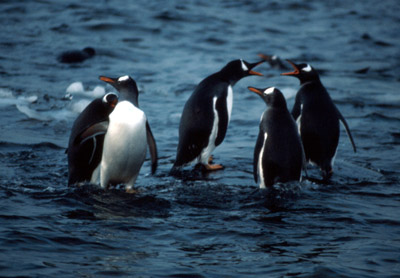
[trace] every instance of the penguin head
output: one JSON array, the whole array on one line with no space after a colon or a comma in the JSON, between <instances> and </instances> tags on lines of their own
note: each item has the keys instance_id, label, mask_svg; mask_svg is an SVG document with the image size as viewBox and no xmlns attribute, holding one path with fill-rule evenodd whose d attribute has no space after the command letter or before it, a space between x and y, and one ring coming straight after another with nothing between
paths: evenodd
<instances>
[{"instance_id":1,"label":"penguin head","mask_svg":"<svg viewBox=\"0 0 400 278\"><path fill-rule=\"evenodd\" d=\"M295 70L291 72L282 73L281 75L288 76L293 76L298 78L299 79L301 84L311 81L319 80L319 77L317 71L312 67L308 64L303 63L301 64L296 64L293 62L289 60L287 60L292 66Z\"/></svg>"},{"instance_id":2,"label":"penguin head","mask_svg":"<svg viewBox=\"0 0 400 278\"><path fill-rule=\"evenodd\" d=\"M110 84L120 93L120 97L127 100L132 101L137 107L138 105L138 93L139 95L138 89L136 83L130 76L126 75L118 78L112 78L104 76L100 76L99 79Z\"/></svg>"},{"instance_id":3,"label":"penguin head","mask_svg":"<svg viewBox=\"0 0 400 278\"><path fill-rule=\"evenodd\" d=\"M115 107L118 102L118 96L116 94L112 93L107 93L107 94L103 96L102 101L103 105L110 111L112 111Z\"/></svg>"},{"instance_id":4,"label":"penguin head","mask_svg":"<svg viewBox=\"0 0 400 278\"><path fill-rule=\"evenodd\" d=\"M248 62L241 59L237 59L239 60L234 60L230 62L223 68L222 68L220 72L223 76L223 78L227 79L232 85L234 84L241 79L247 76L254 75L262 76L262 74L258 72L251 70L255 67L260 64L264 62L264 60L259 62L253 63L248 63Z\"/></svg>"},{"instance_id":5,"label":"penguin head","mask_svg":"<svg viewBox=\"0 0 400 278\"><path fill-rule=\"evenodd\" d=\"M90 57L94 56L95 54L96 53L94 48L90 47L87 47L83 49L83 53L84 52Z\"/></svg>"},{"instance_id":6,"label":"penguin head","mask_svg":"<svg viewBox=\"0 0 400 278\"><path fill-rule=\"evenodd\" d=\"M260 89L252 87L248 87L249 90L256 93L257 94L263 99L268 106L273 107L282 107L282 106L286 107L286 101L281 91L278 89L274 87L270 87L262 89Z\"/></svg>"}]
</instances>

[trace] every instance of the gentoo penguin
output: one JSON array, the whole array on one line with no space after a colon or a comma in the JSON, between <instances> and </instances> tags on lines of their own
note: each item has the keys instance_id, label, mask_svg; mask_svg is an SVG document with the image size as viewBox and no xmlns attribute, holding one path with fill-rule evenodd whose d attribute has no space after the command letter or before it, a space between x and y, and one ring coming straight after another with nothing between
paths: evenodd
<instances>
[{"instance_id":1,"label":"gentoo penguin","mask_svg":"<svg viewBox=\"0 0 400 278\"><path fill-rule=\"evenodd\" d=\"M112 85L120 94L118 103L109 117L109 125L104 140L104 146L99 170L100 186L105 188L113 184L125 184L127 191L131 190L138 175L146 156L147 143L149 146L152 164L152 173L156 172L157 164L157 152L156 143L147 120L145 113L139 109L138 100L138 91L136 83L130 76L124 76L117 78L113 78L102 76L99 79Z\"/></svg>"},{"instance_id":2,"label":"gentoo penguin","mask_svg":"<svg viewBox=\"0 0 400 278\"><path fill-rule=\"evenodd\" d=\"M72 50L66 51L62 53L58 56L58 61L62 63L80 63L87 59L92 57L96 54L94 49L90 47L87 47L82 50Z\"/></svg>"},{"instance_id":3,"label":"gentoo penguin","mask_svg":"<svg viewBox=\"0 0 400 278\"><path fill-rule=\"evenodd\" d=\"M267 62L268 62L271 67L271 68L283 70L289 69L282 61L277 55L274 55L258 54L258 56L265 60Z\"/></svg>"},{"instance_id":4,"label":"gentoo penguin","mask_svg":"<svg viewBox=\"0 0 400 278\"><path fill-rule=\"evenodd\" d=\"M254 151L253 168L253 173L256 184L260 176L260 188L265 188L271 186L277 182L299 181L301 176L301 171L304 159L303 156L303 150L296 124L293 118L287 108L286 101L281 91L274 87L259 89L252 87L248 87L249 90L258 94L267 103L268 109L262 115L259 128L259 132Z\"/></svg>"},{"instance_id":5,"label":"gentoo penguin","mask_svg":"<svg viewBox=\"0 0 400 278\"><path fill-rule=\"evenodd\" d=\"M182 167L195 161L203 165L206 170L216 170L223 169L223 165L211 164L211 154L215 147L221 144L224 139L230 119L232 109L233 97L232 88L241 78L252 75L263 75L252 70L256 66L263 62L249 63L241 59L230 62L219 71L209 76L199 83L190 97L187 101L184 107L180 122L179 131L179 141L177 151L176 160L170 172L172 175Z\"/></svg>"},{"instance_id":6,"label":"gentoo penguin","mask_svg":"<svg viewBox=\"0 0 400 278\"><path fill-rule=\"evenodd\" d=\"M339 121L341 121L345 128L354 150L356 153L356 147L347 122L333 102L327 91L321 82L317 71L308 64L296 64L289 60L287 60L294 68L293 72L282 73L282 75L298 77L301 87L297 93L292 111L292 115L297 122L304 148L307 161L317 165L321 169L323 178L325 180L329 179L333 172L333 165L337 150L340 132Z\"/></svg>"},{"instance_id":7,"label":"gentoo penguin","mask_svg":"<svg viewBox=\"0 0 400 278\"><path fill-rule=\"evenodd\" d=\"M109 122L109 114L112 112L118 101L117 95L110 93L101 98L95 99L85 108L74 122L71 132L67 151L68 159L68 166L69 170L68 185L72 185L81 182L88 182L92 180L93 171L97 168L101 160L104 138Z\"/></svg>"}]
</instances>

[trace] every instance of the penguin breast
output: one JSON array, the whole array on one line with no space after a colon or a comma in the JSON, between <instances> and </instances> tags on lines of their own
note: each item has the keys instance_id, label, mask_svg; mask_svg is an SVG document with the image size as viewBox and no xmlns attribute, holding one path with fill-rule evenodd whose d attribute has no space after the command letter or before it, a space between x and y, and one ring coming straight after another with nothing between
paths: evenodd
<instances>
[{"instance_id":1,"label":"penguin breast","mask_svg":"<svg viewBox=\"0 0 400 278\"><path fill-rule=\"evenodd\" d=\"M118 182L126 182L139 172L146 155L147 138L146 137L146 117L143 111L134 106L133 104L127 101L119 102L109 117L110 119L109 127L106 134L104 144L102 162L102 171L106 171L111 180L122 179Z\"/></svg>"}]
</instances>

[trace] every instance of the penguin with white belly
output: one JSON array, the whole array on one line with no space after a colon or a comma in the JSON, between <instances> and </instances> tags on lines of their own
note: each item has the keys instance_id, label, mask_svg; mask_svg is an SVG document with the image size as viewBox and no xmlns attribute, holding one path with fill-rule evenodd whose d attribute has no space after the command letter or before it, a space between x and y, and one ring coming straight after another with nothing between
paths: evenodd
<instances>
[{"instance_id":1,"label":"penguin with white belly","mask_svg":"<svg viewBox=\"0 0 400 278\"><path fill-rule=\"evenodd\" d=\"M259 132L254 151L253 170L254 180L257 182L260 176L260 188L264 188L269 187L278 182L299 181L301 177L301 171L304 160L304 156L301 140L299 136L296 124L293 118L287 108L286 101L281 91L274 87L259 89L252 87L248 87L249 90L258 94L265 102L268 108L262 115L259 128Z\"/></svg>"},{"instance_id":2,"label":"penguin with white belly","mask_svg":"<svg viewBox=\"0 0 400 278\"><path fill-rule=\"evenodd\" d=\"M110 115L108 128L104 140L104 146L99 171L99 178L101 187L106 188L110 185L125 184L127 191L131 191L146 156L147 146L149 144L152 166L152 173L155 173L157 166L157 152L156 143L147 120L145 113L139 109L138 100L138 91L136 83L130 76L124 76L117 78L113 78L102 76L99 79L112 85L119 93L119 101Z\"/></svg>"},{"instance_id":3,"label":"penguin with white belly","mask_svg":"<svg viewBox=\"0 0 400 278\"><path fill-rule=\"evenodd\" d=\"M179 140L175 162L170 172L172 175L177 173L180 169L186 165L196 162L203 166L205 170L209 171L223 169L223 166L218 164L211 164L211 154L215 148L221 144L224 139L227 130L231 115L233 99L233 94L232 87L241 79L247 76L256 75L263 75L252 70L256 66L263 62L249 63L241 59L230 62L219 71L209 76L200 82L184 106L179 128Z\"/></svg>"},{"instance_id":4,"label":"penguin with white belly","mask_svg":"<svg viewBox=\"0 0 400 278\"><path fill-rule=\"evenodd\" d=\"M340 132L339 122L342 122L353 147L354 152L356 152L356 147L347 122L333 102L327 91L321 82L317 71L308 64L296 64L289 60L286 60L293 66L294 71L280 74L282 75L298 77L301 87L297 93L292 111L292 115L297 122L303 145L307 161L317 165L321 169L323 178L325 180L329 179L333 172L333 165L337 150Z\"/></svg>"},{"instance_id":5,"label":"penguin with white belly","mask_svg":"<svg viewBox=\"0 0 400 278\"><path fill-rule=\"evenodd\" d=\"M108 93L104 97L93 100L81 113L75 121L72 128L69 140L68 148L66 152L68 156L68 185L72 185L78 183L88 182L92 181L93 173L100 163L102 157L104 137L109 125L109 115L114 109L118 101L118 96L112 93Z\"/></svg>"}]
</instances>

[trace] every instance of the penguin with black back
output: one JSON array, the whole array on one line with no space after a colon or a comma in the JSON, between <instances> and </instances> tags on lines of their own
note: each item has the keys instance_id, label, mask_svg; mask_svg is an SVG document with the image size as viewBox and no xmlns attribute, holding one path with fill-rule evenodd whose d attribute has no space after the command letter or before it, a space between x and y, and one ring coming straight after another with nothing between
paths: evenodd
<instances>
[{"instance_id":1,"label":"penguin with black back","mask_svg":"<svg viewBox=\"0 0 400 278\"><path fill-rule=\"evenodd\" d=\"M281 91L274 87L260 89L252 87L248 87L249 90L259 95L265 102L268 108L262 115L259 127L259 132L254 151L253 162L253 173L255 182L258 183L258 177L260 177L259 187L264 188L269 187L278 182L299 181L301 177L301 171L304 160L304 152L295 121L287 108L286 101Z\"/></svg>"},{"instance_id":2,"label":"penguin with black back","mask_svg":"<svg viewBox=\"0 0 400 278\"><path fill-rule=\"evenodd\" d=\"M333 165L337 150L339 140L340 130L339 121L343 124L353 147L354 152L356 152L356 146L347 123L343 116L333 102L329 94L321 82L317 71L307 63L297 64L289 60L287 60L293 67L294 71L280 74L282 75L298 77L301 87L297 93L292 111L292 115L297 122L307 161L318 166L321 169L323 180L327 180L333 175Z\"/></svg>"},{"instance_id":3,"label":"penguin with black back","mask_svg":"<svg viewBox=\"0 0 400 278\"><path fill-rule=\"evenodd\" d=\"M133 192L133 187L146 156L147 144L150 150L152 174L156 172L158 157L156 143L145 114L139 107L138 98L138 91L136 83L131 77L126 75L118 78L113 78L102 76L99 79L110 84L119 92L119 101L110 115L108 128L104 140L104 146L99 171L99 178L101 187L106 188L111 185L125 184L127 192Z\"/></svg>"},{"instance_id":4,"label":"penguin with black back","mask_svg":"<svg viewBox=\"0 0 400 278\"><path fill-rule=\"evenodd\" d=\"M74 122L71 132L67 151L68 161L68 185L72 185L78 183L89 182L93 181L93 173L100 163L103 149L104 137L109 125L109 115L114 109L118 101L118 96L113 93L107 93L104 97L93 100L81 113Z\"/></svg>"},{"instance_id":5,"label":"penguin with black back","mask_svg":"<svg viewBox=\"0 0 400 278\"><path fill-rule=\"evenodd\" d=\"M209 76L199 83L190 97L187 101L184 107L180 122L179 131L179 140L175 162L170 172L173 175L179 172L182 167L195 162L200 164L204 170L208 171L224 169L222 165L211 163L211 154L216 147L220 145L223 141L227 130L231 115L233 100L233 92L232 87L241 79L247 76L263 74L251 70L262 62L250 63L240 59L231 61L219 71Z\"/></svg>"},{"instance_id":6,"label":"penguin with black back","mask_svg":"<svg viewBox=\"0 0 400 278\"><path fill-rule=\"evenodd\" d=\"M94 48L90 47L87 47L82 50L72 50L66 51L60 54L57 58L59 62L64 63L72 64L75 63L80 63L94 56L96 52Z\"/></svg>"}]
</instances>

